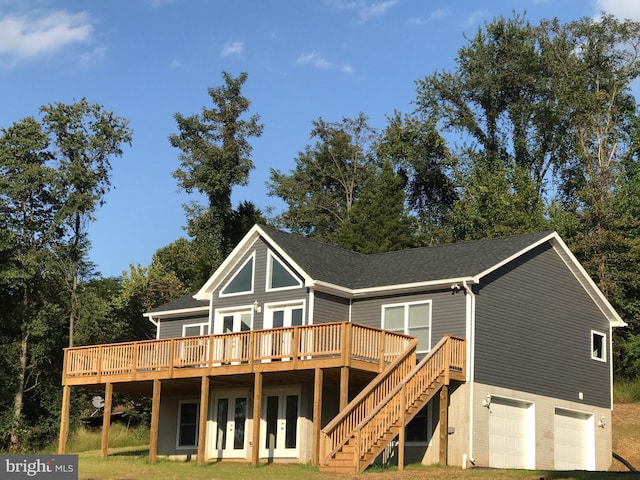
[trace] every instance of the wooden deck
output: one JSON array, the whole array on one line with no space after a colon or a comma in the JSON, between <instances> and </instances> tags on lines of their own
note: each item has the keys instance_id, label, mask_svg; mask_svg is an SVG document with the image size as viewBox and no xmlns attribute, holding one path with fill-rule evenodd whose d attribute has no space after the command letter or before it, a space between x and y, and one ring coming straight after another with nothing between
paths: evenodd
<instances>
[{"instance_id":1,"label":"wooden deck","mask_svg":"<svg viewBox=\"0 0 640 480\"><path fill-rule=\"evenodd\" d=\"M94 385L127 382L186 378L197 378L205 376L226 375L339 367L346 367L373 372L381 372L410 346L413 337L346 322L324 324L203 336L66 348L64 353L63 386Z\"/></svg>"}]
</instances>

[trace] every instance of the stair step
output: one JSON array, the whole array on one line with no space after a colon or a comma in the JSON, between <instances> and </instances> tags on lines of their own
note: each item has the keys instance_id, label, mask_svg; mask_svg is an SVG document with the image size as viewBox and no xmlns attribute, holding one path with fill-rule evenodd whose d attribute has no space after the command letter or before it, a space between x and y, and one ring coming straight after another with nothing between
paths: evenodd
<instances>
[{"instance_id":1,"label":"stair step","mask_svg":"<svg viewBox=\"0 0 640 480\"><path fill-rule=\"evenodd\" d=\"M355 465L347 466L341 467L343 466L334 466L329 465L325 466L320 466L320 472L327 473L355 474L359 473Z\"/></svg>"}]
</instances>

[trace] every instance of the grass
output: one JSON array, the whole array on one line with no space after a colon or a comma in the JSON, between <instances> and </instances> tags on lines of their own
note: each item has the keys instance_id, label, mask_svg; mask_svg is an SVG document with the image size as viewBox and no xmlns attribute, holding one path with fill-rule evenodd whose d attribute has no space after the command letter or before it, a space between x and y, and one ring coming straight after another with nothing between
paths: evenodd
<instances>
[{"instance_id":1,"label":"grass","mask_svg":"<svg viewBox=\"0 0 640 480\"><path fill-rule=\"evenodd\" d=\"M613 387L613 391L614 403L635 403L640 402L640 379L632 380L625 379L615 380Z\"/></svg>"}]
</instances>

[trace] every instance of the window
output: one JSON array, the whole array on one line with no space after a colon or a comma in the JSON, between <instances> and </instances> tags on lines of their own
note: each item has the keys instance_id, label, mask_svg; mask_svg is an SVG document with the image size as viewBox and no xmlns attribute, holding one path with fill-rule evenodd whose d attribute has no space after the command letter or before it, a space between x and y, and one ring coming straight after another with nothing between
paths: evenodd
<instances>
[{"instance_id":1,"label":"window","mask_svg":"<svg viewBox=\"0 0 640 480\"><path fill-rule=\"evenodd\" d=\"M177 444L177 448L193 448L197 447L198 433L199 409L199 401L185 401L179 403L178 421Z\"/></svg>"},{"instance_id":2,"label":"window","mask_svg":"<svg viewBox=\"0 0 640 480\"><path fill-rule=\"evenodd\" d=\"M382 307L383 313L382 328L386 330L413 336L417 338L419 342L416 350L420 353L428 352L431 347L431 340L430 336L431 324L431 301L426 302L388 305Z\"/></svg>"},{"instance_id":3,"label":"window","mask_svg":"<svg viewBox=\"0 0 640 480\"><path fill-rule=\"evenodd\" d=\"M602 333L594 331L591 331L591 358L597 360L601 361L606 362L606 335Z\"/></svg>"},{"instance_id":4,"label":"window","mask_svg":"<svg viewBox=\"0 0 640 480\"><path fill-rule=\"evenodd\" d=\"M271 290L293 288L300 287L302 284L287 267L283 264L269 251L268 258L267 286L267 290Z\"/></svg>"},{"instance_id":5,"label":"window","mask_svg":"<svg viewBox=\"0 0 640 480\"><path fill-rule=\"evenodd\" d=\"M199 336L206 335L208 323L202 323L198 324L183 325L182 330L182 336L184 337Z\"/></svg>"},{"instance_id":6,"label":"window","mask_svg":"<svg viewBox=\"0 0 640 480\"><path fill-rule=\"evenodd\" d=\"M221 296L235 295L253 292L253 280L254 258L253 254L236 273L232 279L225 285L221 292Z\"/></svg>"}]
</instances>

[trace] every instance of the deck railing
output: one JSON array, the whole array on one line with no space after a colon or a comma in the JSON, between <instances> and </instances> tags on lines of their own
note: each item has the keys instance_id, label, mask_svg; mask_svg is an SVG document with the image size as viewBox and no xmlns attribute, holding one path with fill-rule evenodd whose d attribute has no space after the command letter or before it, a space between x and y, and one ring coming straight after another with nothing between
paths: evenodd
<instances>
[{"instance_id":1,"label":"deck railing","mask_svg":"<svg viewBox=\"0 0 640 480\"><path fill-rule=\"evenodd\" d=\"M248 331L237 333L133 342L69 348L65 349L65 377L97 377L111 375L131 375L141 372L165 371L177 368L215 368L220 366L247 365L277 361L299 361L329 358L355 359L384 365L393 362L414 340L408 336L347 322L339 322L315 325Z\"/></svg>"}]
</instances>

